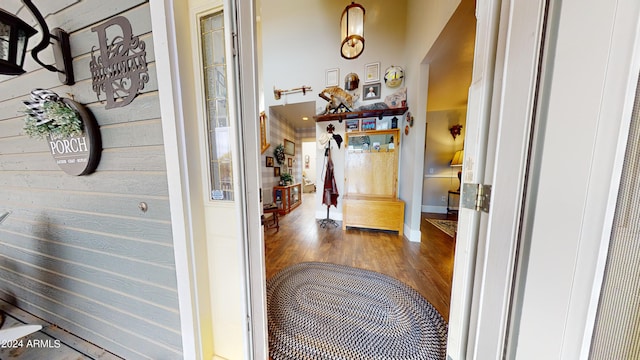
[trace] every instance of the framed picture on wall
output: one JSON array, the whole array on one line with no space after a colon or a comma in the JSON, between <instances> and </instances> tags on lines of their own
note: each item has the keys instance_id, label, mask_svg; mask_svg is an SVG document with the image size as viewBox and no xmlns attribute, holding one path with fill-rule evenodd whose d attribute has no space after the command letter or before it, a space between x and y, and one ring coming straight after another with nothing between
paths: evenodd
<instances>
[{"instance_id":1,"label":"framed picture on wall","mask_svg":"<svg viewBox=\"0 0 640 360\"><path fill-rule=\"evenodd\" d=\"M274 158L270 156L266 156L266 167L273 167L274 165Z\"/></svg>"},{"instance_id":2,"label":"framed picture on wall","mask_svg":"<svg viewBox=\"0 0 640 360\"><path fill-rule=\"evenodd\" d=\"M295 144L294 142L287 139L284 139L284 152L286 155L295 156Z\"/></svg>"},{"instance_id":3,"label":"framed picture on wall","mask_svg":"<svg viewBox=\"0 0 640 360\"><path fill-rule=\"evenodd\" d=\"M381 96L380 91L381 93L381 84L379 81L378 83L368 84L363 85L363 88L362 93L366 95L364 95L364 100L368 100L379 99Z\"/></svg>"},{"instance_id":4,"label":"framed picture on wall","mask_svg":"<svg viewBox=\"0 0 640 360\"><path fill-rule=\"evenodd\" d=\"M279 177L280 175L280 167L274 167L274 177Z\"/></svg>"},{"instance_id":5,"label":"framed picture on wall","mask_svg":"<svg viewBox=\"0 0 640 360\"><path fill-rule=\"evenodd\" d=\"M267 118L265 112L261 112L259 115L260 129L260 139L261 153L264 153L266 150L270 145L267 140L268 136L267 137L268 132L267 125Z\"/></svg>"},{"instance_id":6,"label":"framed picture on wall","mask_svg":"<svg viewBox=\"0 0 640 360\"><path fill-rule=\"evenodd\" d=\"M288 158L288 167L292 168L291 167L293 166L293 161L292 161L293 159L292 158Z\"/></svg>"},{"instance_id":7,"label":"framed picture on wall","mask_svg":"<svg viewBox=\"0 0 640 360\"><path fill-rule=\"evenodd\" d=\"M376 124L376 130L385 130L390 129L391 125L391 120L388 118L384 118L382 119L377 119Z\"/></svg>"},{"instance_id":8,"label":"framed picture on wall","mask_svg":"<svg viewBox=\"0 0 640 360\"><path fill-rule=\"evenodd\" d=\"M327 87L334 86L338 86L339 84L339 69L337 68L331 68L333 69L328 69L326 72L326 85Z\"/></svg>"},{"instance_id":9,"label":"framed picture on wall","mask_svg":"<svg viewBox=\"0 0 640 360\"><path fill-rule=\"evenodd\" d=\"M360 120L358 119L349 119L345 121L345 128L347 132L359 131L360 129Z\"/></svg>"},{"instance_id":10,"label":"framed picture on wall","mask_svg":"<svg viewBox=\"0 0 640 360\"><path fill-rule=\"evenodd\" d=\"M365 76L364 83L368 83L380 81L380 62L376 62L374 63L370 63L365 65Z\"/></svg>"},{"instance_id":11,"label":"framed picture on wall","mask_svg":"<svg viewBox=\"0 0 640 360\"><path fill-rule=\"evenodd\" d=\"M376 118L364 118L366 119L362 119L362 131L375 130L376 130Z\"/></svg>"}]
</instances>

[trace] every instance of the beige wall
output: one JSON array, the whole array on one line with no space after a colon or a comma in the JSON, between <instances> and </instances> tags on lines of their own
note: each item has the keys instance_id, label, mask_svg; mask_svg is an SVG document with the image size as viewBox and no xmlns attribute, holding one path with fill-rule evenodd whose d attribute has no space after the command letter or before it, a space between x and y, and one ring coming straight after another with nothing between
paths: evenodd
<instances>
[{"instance_id":1,"label":"beige wall","mask_svg":"<svg viewBox=\"0 0 640 360\"><path fill-rule=\"evenodd\" d=\"M429 73L428 65L423 64L425 57L457 7L461 1L436 0L432 1L408 0L407 5L406 34L405 45L407 50L406 55L406 73L411 75L406 78L406 85L408 89L407 102L413 106L414 126L412 130L413 134L425 134L426 128L426 103ZM400 171L404 176L400 178L400 198L406 202L405 215L405 233L408 238L414 241L420 241L420 218L422 197L415 195L421 193L424 180L423 158L425 142L424 136L411 136L406 138L401 148Z\"/></svg>"},{"instance_id":2,"label":"beige wall","mask_svg":"<svg viewBox=\"0 0 640 360\"><path fill-rule=\"evenodd\" d=\"M346 5L343 1L323 1L263 0L261 8L263 59L262 68L265 107L299 102L316 101L316 113L322 112L327 102L319 97L318 93L325 88L326 69L339 68L339 85L344 88L344 78L348 73L355 72L360 77L360 94L364 80L364 66L369 63L380 62L381 82L386 68L392 65L405 67L406 61L404 44L405 34L406 1L387 2L375 1L359 1L364 7L366 12L365 29L365 49L362 55L354 60L345 60L340 55L339 48L340 42L339 25L340 17ZM340 194L343 195L343 187L344 147L338 149L333 142L332 158L335 166L335 177ZM313 91L306 95L298 94L283 96L281 100L275 100L272 93L273 88L286 89L299 87L303 85L311 86ZM315 156L317 165L316 173L321 174L324 161L324 150L317 149ZM316 197L316 217L322 218L326 217L326 209L321 203L321 197ZM342 208L340 196L337 208L331 207L332 218L340 221ZM317 123L316 134L326 133L328 122ZM344 137L344 124L333 121L337 133ZM382 84L382 99L398 89L388 89ZM357 103L361 105L374 101ZM398 14L391 17L385 14Z\"/></svg>"},{"instance_id":3,"label":"beige wall","mask_svg":"<svg viewBox=\"0 0 640 360\"><path fill-rule=\"evenodd\" d=\"M446 213L448 190L458 190L459 182L456 173L462 168L451 168L450 163L456 150L463 150L464 140L464 130L466 123L466 108L427 112L427 123L424 168L424 182L422 191L422 211L427 212ZM462 133L454 139L449 130L452 126L457 124L463 125ZM460 199L456 196L452 196L452 204Z\"/></svg>"}]
</instances>

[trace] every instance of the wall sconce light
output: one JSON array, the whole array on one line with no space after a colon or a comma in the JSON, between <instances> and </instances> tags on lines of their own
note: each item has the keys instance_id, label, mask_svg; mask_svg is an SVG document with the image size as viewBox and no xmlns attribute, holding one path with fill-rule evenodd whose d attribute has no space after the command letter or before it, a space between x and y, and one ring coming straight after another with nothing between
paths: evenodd
<instances>
[{"instance_id":1,"label":"wall sconce light","mask_svg":"<svg viewBox=\"0 0 640 360\"><path fill-rule=\"evenodd\" d=\"M363 6L353 2L346 7L342 14L341 21L341 54L344 59L355 59L363 52L365 44L364 33L364 20L365 10Z\"/></svg>"},{"instance_id":2,"label":"wall sconce light","mask_svg":"<svg viewBox=\"0 0 640 360\"><path fill-rule=\"evenodd\" d=\"M66 85L71 85L75 83L71 64L72 60L69 41L69 35L63 30L59 28L54 28L51 33L43 17L31 0L21 0L37 20L42 30L42 40L30 52L35 61L47 70L58 73L59 80ZM0 9L0 74L11 75L19 75L25 72L23 68L27 47L28 39L37 33L35 29L22 20L12 14ZM46 48L50 43L53 47L56 66L44 64L37 55Z\"/></svg>"},{"instance_id":3,"label":"wall sconce light","mask_svg":"<svg viewBox=\"0 0 640 360\"><path fill-rule=\"evenodd\" d=\"M461 130L463 127L463 126L459 124L451 127L449 130L454 139L455 140L457 136L458 136L461 134Z\"/></svg>"}]
</instances>

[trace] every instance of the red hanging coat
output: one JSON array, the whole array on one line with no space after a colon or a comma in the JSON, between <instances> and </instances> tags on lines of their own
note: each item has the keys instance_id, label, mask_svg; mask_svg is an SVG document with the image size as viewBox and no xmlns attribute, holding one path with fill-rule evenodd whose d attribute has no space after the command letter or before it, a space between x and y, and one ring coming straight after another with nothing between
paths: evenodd
<instances>
[{"instance_id":1,"label":"red hanging coat","mask_svg":"<svg viewBox=\"0 0 640 360\"><path fill-rule=\"evenodd\" d=\"M328 157L323 190L323 204L329 206L333 205L333 206L337 207L337 200L339 195L334 176L334 166L331 158L330 149L327 149L327 157Z\"/></svg>"}]
</instances>

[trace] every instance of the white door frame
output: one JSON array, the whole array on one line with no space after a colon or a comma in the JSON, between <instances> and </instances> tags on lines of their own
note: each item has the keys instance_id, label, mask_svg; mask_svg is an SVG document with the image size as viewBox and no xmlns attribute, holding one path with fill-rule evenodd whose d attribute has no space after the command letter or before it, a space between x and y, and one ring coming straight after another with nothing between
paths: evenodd
<instances>
[{"instance_id":1,"label":"white door frame","mask_svg":"<svg viewBox=\"0 0 640 360\"><path fill-rule=\"evenodd\" d=\"M173 242L180 316L183 355L184 359L203 359L203 337L201 325L201 311L198 296L198 284L192 246L195 240L192 211L190 200L189 178L186 159L188 154L184 131L184 120L182 95L179 91L180 87L180 65L176 55L177 49L173 1L169 0L150 0L150 7L156 65L166 76L161 76L159 71L157 78L161 108L163 136L171 216Z\"/></svg>"},{"instance_id":2,"label":"white door frame","mask_svg":"<svg viewBox=\"0 0 640 360\"><path fill-rule=\"evenodd\" d=\"M458 353L456 358L481 359L502 358L509 321L509 313L521 223L531 143L530 137L533 132L539 69L546 14L546 2L542 0L525 0L518 1L502 2L499 15L500 23L498 31L493 78L493 91L489 119L489 140L483 178L480 183L492 185L491 208L488 215L481 219L474 271L473 288L470 313L467 351ZM465 176L465 183L470 178Z\"/></svg>"},{"instance_id":3,"label":"white door frame","mask_svg":"<svg viewBox=\"0 0 640 360\"><path fill-rule=\"evenodd\" d=\"M239 90L241 127L243 134L242 152L243 164L242 175L243 185L246 232L245 236L246 258L246 286L248 290L247 310L249 315L248 324L251 353L247 359L268 359L268 341L266 311L266 272L264 248L264 233L261 224L261 185L260 168L261 164L260 133L259 124L256 120L259 114L258 63L256 44L255 13L255 6L254 1L237 0L230 0L236 16L237 46L237 65L239 72Z\"/></svg>"}]
</instances>

